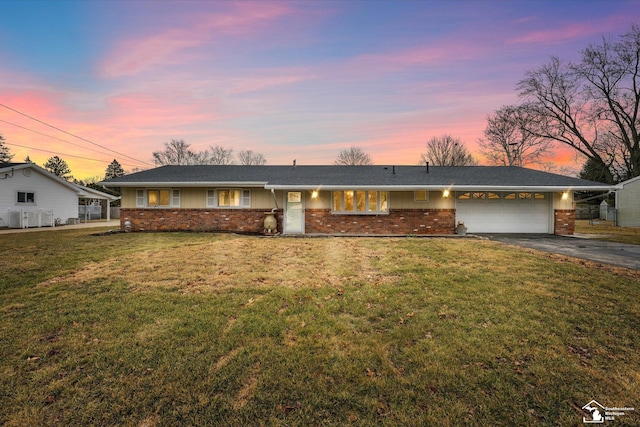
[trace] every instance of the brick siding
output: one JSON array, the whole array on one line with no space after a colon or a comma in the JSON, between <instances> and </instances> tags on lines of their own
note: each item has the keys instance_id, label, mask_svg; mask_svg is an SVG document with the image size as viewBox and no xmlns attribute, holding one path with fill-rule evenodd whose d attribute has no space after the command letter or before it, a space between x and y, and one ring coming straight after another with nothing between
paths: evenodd
<instances>
[{"instance_id":1,"label":"brick siding","mask_svg":"<svg viewBox=\"0 0 640 427\"><path fill-rule=\"evenodd\" d=\"M554 210L554 234L559 235L573 235L575 230L575 226L576 210Z\"/></svg>"},{"instance_id":2,"label":"brick siding","mask_svg":"<svg viewBox=\"0 0 640 427\"><path fill-rule=\"evenodd\" d=\"M306 209L305 232L309 234L397 234L401 235L420 234L453 234L455 226L455 209L426 209L392 210L386 215L348 215L332 214L330 209Z\"/></svg>"},{"instance_id":3,"label":"brick siding","mask_svg":"<svg viewBox=\"0 0 640 427\"><path fill-rule=\"evenodd\" d=\"M120 215L121 229L125 231L125 222L129 221L131 225L130 231L213 231L247 233L262 233L264 229L264 210L237 209L128 209L123 208ZM282 210L276 214L279 230L281 233L282 215Z\"/></svg>"},{"instance_id":4,"label":"brick siding","mask_svg":"<svg viewBox=\"0 0 640 427\"><path fill-rule=\"evenodd\" d=\"M455 226L455 209L392 210L386 215L333 215L329 209L307 209L305 213L305 234L395 234L401 235L416 234L453 234ZM130 221L130 231L218 231L248 233L263 233L264 210L238 209L130 209L123 208L120 215L121 229L125 231L125 222ZM275 215L278 222L278 231L282 232L283 215L281 210Z\"/></svg>"}]
</instances>

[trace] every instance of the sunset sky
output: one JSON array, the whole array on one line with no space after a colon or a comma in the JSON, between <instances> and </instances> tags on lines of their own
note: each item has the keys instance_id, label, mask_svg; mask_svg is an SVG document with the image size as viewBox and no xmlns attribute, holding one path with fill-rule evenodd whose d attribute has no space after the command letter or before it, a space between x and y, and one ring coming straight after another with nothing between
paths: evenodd
<instances>
[{"instance_id":1,"label":"sunset sky","mask_svg":"<svg viewBox=\"0 0 640 427\"><path fill-rule=\"evenodd\" d=\"M356 145L371 155L375 164L417 164L428 140L446 133L461 139L482 165L484 161L477 151L477 140L483 137L487 116L503 105L518 103L516 85L526 72L544 65L553 54L567 60L577 60L582 49L605 38L614 39L640 22L640 1L628 1L506 1L335 1L50 1L3 1L0 5L0 130L17 162L27 157L41 165L54 154L66 160L77 179L101 175L115 157L126 170L153 167L152 154L172 139L183 139L198 151L215 145L263 153L269 164L332 164L340 150ZM583 161L565 150L557 150L556 163L579 169Z\"/></svg>"}]
</instances>

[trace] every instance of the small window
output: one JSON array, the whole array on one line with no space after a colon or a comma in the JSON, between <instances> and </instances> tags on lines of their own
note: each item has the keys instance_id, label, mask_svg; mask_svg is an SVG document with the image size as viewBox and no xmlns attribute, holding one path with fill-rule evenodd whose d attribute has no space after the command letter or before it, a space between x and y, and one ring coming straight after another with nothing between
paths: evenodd
<instances>
[{"instance_id":1,"label":"small window","mask_svg":"<svg viewBox=\"0 0 640 427\"><path fill-rule=\"evenodd\" d=\"M497 193L492 192L488 192L487 195L487 199L492 200L499 200L501 198L499 194Z\"/></svg>"},{"instance_id":2,"label":"small window","mask_svg":"<svg viewBox=\"0 0 640 427\"><path fill-rule=\"evenodd\" d=\"M230 189L218 189L217 192L217 207L228 207L233 208L246 207L250 207L251 203L250 190ZM207 196L208 204L210 203L210 197L211 193L209 191Z\"/></svg>"},{"instance_id":3,"label":"small window","mask_svg":"<svg viewBox=\"0 0 640 427\"><path fill-rule=\"evenodd\" d=\"M345 191L344 194L344 211L353 211L354 209L354 192L352 191Z\"/></svg>"},{"instance_id":4,"label":"small window","mask_svg":"<svg viewBox=\"0 0 640 427\"><path fill-rule=\"evenodd\" d=\"M366 203L366 192L364 191L357 191L356 194L356 210L359 212L363 212L365 211Z\"/></svg>"},{"instance_id":5,"label":"small window","mask_svg":"<svg viewBox=\"0 0 640 427\"><path fill-rule=\"evenodd\" d=\"M379 193L380 196L379 211L383 212L387 212L388 210L388 192L384 191L383 191Z\"/></svg>"},{"instance_id":6,"label":"small window","mask_svg":"<svg viewBox=\"0 0 640 427\"><path fill-rule=\"evenodd\" d=\"M418 190L414 191L414 201L417 202L428 202L429 198L429 195L427 190Z\"/></svg>"},{"instance_id":7,"label":"small window","mask_svg":"<svg viewBox=\"0 0 640 427\"><path fill-rule=\"evenodd\" d=\"M469 200L471 197L471 193L467 192L463 192L465 193L459 193L457 194L457 198L460 200Z\"/></svg>"},{"instance_id":8,"label":"small window","mask_svg":"<svg viewBox=\"0 0 640 427\"><path fill-rule=\"evenodd\" d=\"M472 193L472 198L475 200L482 200L486 199L486 193L482 192L476 192Z\"/></svg>"},{"instance_id":9,"label":"small window","mask_svg":"<svg viewBox=\"0 0 640 427\"><path fill-rule=\"evenodd\" d=\"M526 193L522 192L520 193L519 194L519 199L524 200L531 200L532 198L532 194L530 193Z\"/></svg>"},{"instance_id":10,"label":"small window","mask_svg":"<svg viewBox=\"0 0 640 427\"><path fill-rule=\"evenodd\" d=\"M24 204L35 204L35 193L33 192L24 192L18 191L17 194L17 203Z\"/></svg>"},{"instance_id":11,"label":"small window","mask_svg":"<svg viewBox=\"0 0 640 427\"><path fill-rule=\"evenodd\" d=\"M534 199L538 200L545 199L546 199L546 195L543 193L534 193Z\"/></svg>"},{"instance_id":12,"label":"small window","mask_svg":"<svg viewBox=\"0 0 640 427\"><path fill-rule=\"evenodd\" d=\"M146 191L146 199L148 207L169 207L174 206L178 207L180 204L180 190L162 189L151 189ZM144 200L144 190L137 190L137 205L139 206L141 201L140 199Z\"/></svg>"},{"instance_id":13,"label":"small window","mask_svg":"<svg viewBox=\"0 0 640 427\"><path fill-rule=\"evenodd\" d=\"M516 193L507 193L504 198L506 200L515 200L516 198Z\"/></svg>"},{"instance_id":14,"label":"small window","mask_svg":"<svg viewBox=\"0 0 640 427\"><path fill-rule=\"evenodd\" d=\"M342 206L342 192L338 191L334 191L336 192L333 192L333 207L332 205L333 211L339 212L338 211L343 211Z\"/></svg>"},{"instance_id":15,"label":"small window","mask_svg":"<svg viewBox=\"0 0 640 427\"><path fill-rule=\"evenodd\" d=\"M374 191L370 191L369 193L368 191L368 211L371 212L376 211L378 205L377 202L378 197L378 193Z\"/></svg>"},{"instance_id":16,"label":"small window","mask_svg":"<svg viewBox=\"0 0 640 427\"><path fill-rule=\"evenodd\" d=\"M144 190L140 189L139 189L137 190L136 191L136 206L139 207L143 207L145 206L144 199L145 201L144 194Z\"/></svg>"}]
</instances>

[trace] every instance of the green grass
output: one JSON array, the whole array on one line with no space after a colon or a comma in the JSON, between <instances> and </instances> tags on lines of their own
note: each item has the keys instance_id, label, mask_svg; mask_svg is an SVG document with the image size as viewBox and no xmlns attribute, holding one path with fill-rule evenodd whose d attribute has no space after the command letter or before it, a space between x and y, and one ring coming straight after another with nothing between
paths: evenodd
<instances>
[{"instance_id":1,"label":"green grass","mask_svg":"<svg viewBox=\"0 0 640 427\"><path fill-rule=\"evenodd\" d=\"M0 424L5 426L46 425L84 426L267 425L283 426L458 425L582 425L581 407L593 398L608 406L636 406L640 399L640 278L637 272L601 266L593 267L484 240L429 238L267 238L205 233L166 233L91 235L93 229L5 235L0 241ZM634 425L640 421L637 412L617 420L615 425Z\"/></svg>"}]
</instances>

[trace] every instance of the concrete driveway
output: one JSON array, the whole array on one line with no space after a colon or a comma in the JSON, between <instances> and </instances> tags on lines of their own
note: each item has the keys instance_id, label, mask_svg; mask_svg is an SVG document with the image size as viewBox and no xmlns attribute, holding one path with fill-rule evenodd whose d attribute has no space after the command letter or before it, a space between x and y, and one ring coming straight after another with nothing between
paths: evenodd
<instances>
[{"instance_id":1,"label":"concrete driveway","mask_svg":"<svg viewBox=\"0 0 640 427\"><path fill-rule=\"evenodd\" d=\"M640 270L640 245L609 242L578 235L574 236L559 236L543 234L484 234L483 236L496 241L557 254L567 255L573 257L636 270Z\"/></svg>"}]
</instances>

